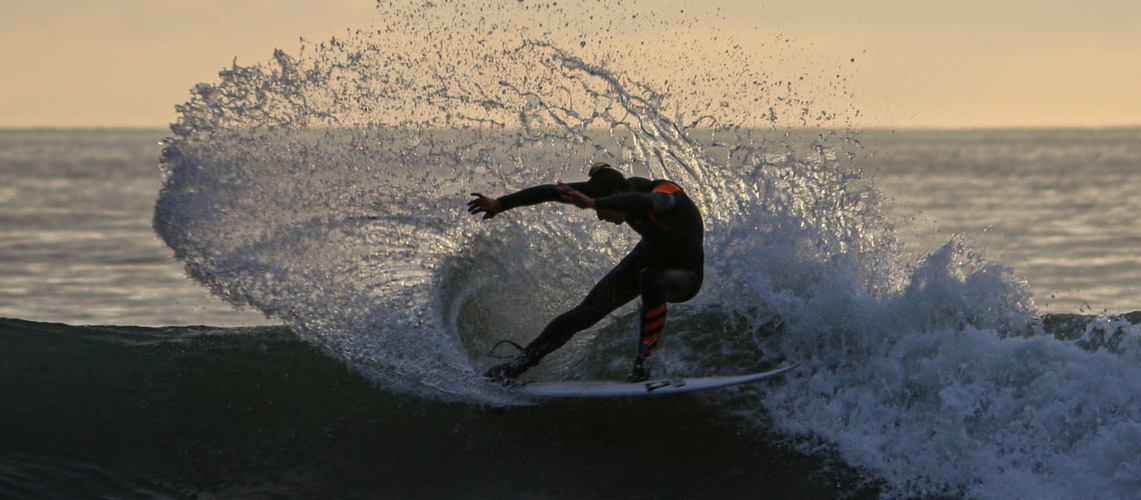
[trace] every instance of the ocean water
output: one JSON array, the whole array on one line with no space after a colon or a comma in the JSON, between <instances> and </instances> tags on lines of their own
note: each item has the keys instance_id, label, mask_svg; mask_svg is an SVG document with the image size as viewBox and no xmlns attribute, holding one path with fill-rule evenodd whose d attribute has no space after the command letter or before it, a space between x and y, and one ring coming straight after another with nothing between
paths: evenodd
<instances>
[{"instance_id":1,"label":"ocean water","mask_svg":"<svg viewBox=\"0 0 1141 500\"><path fill-rule=\"evenodd\" d=\"M1141 203L1130 193L1141 171L1141 130L860 131L843 127L843 113L818 109L811 95L832 87L751 71L747 51L729 44L708 49L741 71L705 75L708 65L678 65L718 84L683 91L647 71L654 60L609 38L517 24L510 15L455 17L450 5L387 11L382 29L304 45L297 56L280 52L261 66L232 67L194 88L169 131L0 131L0 374L0 498L1086 498L1141 499L1141 315L1133 295L1141 270L1133 261ZM629 233L567 206L532 207L480 222L463 211L470 192L498 194L541 182L582 178L587 165L603 158L634 174L671 178L699 202L707 221L707 284L696 300L673 307L655 370L662 375L730 374L762 369L790 359L803 366L773 382L674 397L535 403L480 380L498 339L529 340L552 316L573 305L635 242ZM525 376L529 379L620 378L636 343L633 304L584 332ZM410 50L409 38L429 40L432 51Z\"/></svg>"},{"instance_id":2,"label":"ocean water","mask_svg":"<svg viewBox=\"0 0 1141 500\"><path fill-rule=\"evenodd\" d=\"M993 130L948 132L866 133L864 143L879 154L868 163L875 169L880 188L893 199L888 209L903 222L899 232L915 247L922 250L954 235L965 235L986 251L989 258L1006 264L1027 281L1039 312L1117 314L1137 309L1137 248L1141 247L1141 214L1132 201L1137 186L1141 184L1136 129L1118 130Z\"/></svg>"},{"instance_id":3,"label":"ocean water","mask_svg":"<svg viewBox=\"0 0 1141 500\"><path fill-rule=\"evenodd\" d=\"M1100 196L1100 208L1018 195L1039 189L1044 176L1017 175L986 167L1064 144L1069 158L1104 161L1138 146L1139 131L862 132L898 230L910 239L899 255L928 254L907 291L852 304L847 290L826 292L791 320L844 328L843 339L802 333L816 346L770 347L770 341L748 337L773 330L766 321L720 312L716 293L674 320L674 335L662 353L674 373L726 373L747 369L773 354L820 363L777 384L666 400L562 403L502 410L502 396L465 393L458 404L453 388L433 387L432 375L408 387L356 366L370 353L339 352L303 333L313 325L234 308L192 280L151 229L153 206L163 180L157 168L163 131L8 131L0 133L4 187L0 316L3 363L0 487L6 497L299 498L312 496L420 498L641 497L759 498L998 497L1081 498L1085 487L1111 492L1104 498L1136 498L1138 427L1136 326L1089 311L1132 311L1121 291L1138 278L1127 266L1104 266L1127 259L1130 225L1118 224L1130 197ZM483 239L449 248L495 245L510 257L486 265L466 256L443 264L438 292L452 302L449 334L459 334L466 376L490 361L481 351L505 330L521 341L588 287L592 275L567 276L580 247L564 240L559 246L532 249L532 241L558 237L565 218L579 221L580 231L594 231L578 214L557 208L533 215L530 228L466 225ZM634 319L622 314L542 372L544 378L620 376ZM1010 169L1041 172L1084 171L1079 183L1126 191L1130 167L1026 163ZM1050 309L1029 307L1016 325L977 325L966 316L1006 305L1013 286L1019 301L1047 296ZM921 160L987 150L953 176L939 159L925 176ZM358 267L382 252L406 252L380 238L362 244ZM502 278L531 289L485 298L484 291ZM924 248L925 242L956 234L983 242L968 250L959 243ZM462 199L453 193L452 206L433 213L463 227ZM786 288L757 303L777 308L802 299ZM341 315L339 301L317 286L320 314ZM568 283L566 292L545 293L538 282L549 274ZM355 215L353 224L366 233L381 225L376 215ZM1020 207L1054 205L1052 231L1042 227L1043 214ZM975 251L1001 255L1007 268L973 260ZM876 460L911 461L903 467L877 464ZM1028 328L1038 333L1011 335L1005 328ZM385 256L376 266L408 265ZM1101 257L1093 251L1098 241L1110 241ZM742 272L764 263L736 261ZM366 340L372 326L351 331ZM982 268L960 276L958 266ZM243 267L268 260L254 255ZM547 308L531 317L521 309ZM483 328L498 335L478 340Z\"/></svg>"}]
</instances>

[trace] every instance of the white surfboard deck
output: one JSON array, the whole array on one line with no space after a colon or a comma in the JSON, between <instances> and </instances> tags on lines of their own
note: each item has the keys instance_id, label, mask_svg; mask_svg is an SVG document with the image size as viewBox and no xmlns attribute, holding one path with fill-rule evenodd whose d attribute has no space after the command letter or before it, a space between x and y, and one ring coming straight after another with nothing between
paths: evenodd
<instances>
[{"instance_id":1,"label":"white surfboard deck","mask_svg":"<svg viewBox=\"0 0 1141 500\"><path fill-rule=\"evenodd\" d=\"M516 392L529 396L548 398L587 398L643 396L681 393L729 386L758 381L778 376L796 367L800 363L792 363L768 371L743 375L690 378L673 378L653 380L636 383L613 381L583 381L537 382L529 383L517 388Z\"/></svg>"}]
</instances>

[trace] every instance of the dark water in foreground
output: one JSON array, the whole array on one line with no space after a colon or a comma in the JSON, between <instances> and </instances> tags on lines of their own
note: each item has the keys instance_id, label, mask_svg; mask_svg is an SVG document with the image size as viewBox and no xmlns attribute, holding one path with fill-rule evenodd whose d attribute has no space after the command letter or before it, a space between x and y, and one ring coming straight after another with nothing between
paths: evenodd
<instances>
[{"instance_id":1,"label":"dark water in foreground","mask_svg":"<svg viewBox=\"0 0 1141 500\"><path fill-rule=\"evenodd\" d=\"M297 338L286 327L214 328L82 327L4 319L0 325L0 477L0 498L836 498L875 498L875 485L861 485L860 475L826 458L805 456L782 444L781 438L745 429L733 416L701 402L701 395L623 400L572 401L503 409L433 401L388 393Z\"/></svg>"}]
</instances>

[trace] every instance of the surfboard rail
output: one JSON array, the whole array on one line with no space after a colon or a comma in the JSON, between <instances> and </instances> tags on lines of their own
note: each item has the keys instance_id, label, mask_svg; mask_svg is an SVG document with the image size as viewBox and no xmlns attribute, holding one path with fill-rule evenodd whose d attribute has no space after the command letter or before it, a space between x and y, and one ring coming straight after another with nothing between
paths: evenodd
<instances>
[{"instance_id":1,"label":"surfboard rail","mask_svg":"<svg viewBox=\"0 0 1141 500\"><path fill-rule=\"evenodd\" d=\"M781 375L798 366L800 363L790 363L768 371L740 375L685 378L678 377L658 379L635 383L615 381L579 381L537 382L527 383L514 390L523 395L545 398L577 398L622 397L661 395L696 391L736 385L763 380Z\"/></svg>"}]
</instances>

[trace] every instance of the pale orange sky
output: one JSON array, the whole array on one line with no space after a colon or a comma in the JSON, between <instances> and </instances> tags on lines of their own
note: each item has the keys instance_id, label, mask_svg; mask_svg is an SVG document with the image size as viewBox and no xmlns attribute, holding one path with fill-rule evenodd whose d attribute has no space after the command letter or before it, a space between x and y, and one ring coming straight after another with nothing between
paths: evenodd
<instances>
[{"instance_id":1,"label":"pale orange sky","mask_svg":"<svg viewBox=\"0 0 1141 500\"><path fill-rule=\"evenodd\" d=\"M791 38L798 49L779 54L784 65L807 68L844 68L851 103L843 104L860 112L853 126L882 127L1136 126L1141 122L1141 3L1136 0L988 0L931 1L875 0L852 2L814 0L706 0L702 8L718 10L720 30L765 51L776 34ZM373 0L165 0L161 2L133 0L0 0L0 62L0 127L103 126L163 127L176 119L174 106L185 101L195 83L217 81L217 73L236 59L239 64L255 64L269 59L275 47L296 55L301 37L317 41L369 26L378 19ZM643 0L640 8L683 9L692 3L679 0ZM575 10L577 2L562 0L564 9Z\"/></svg>"}]
</instances>

